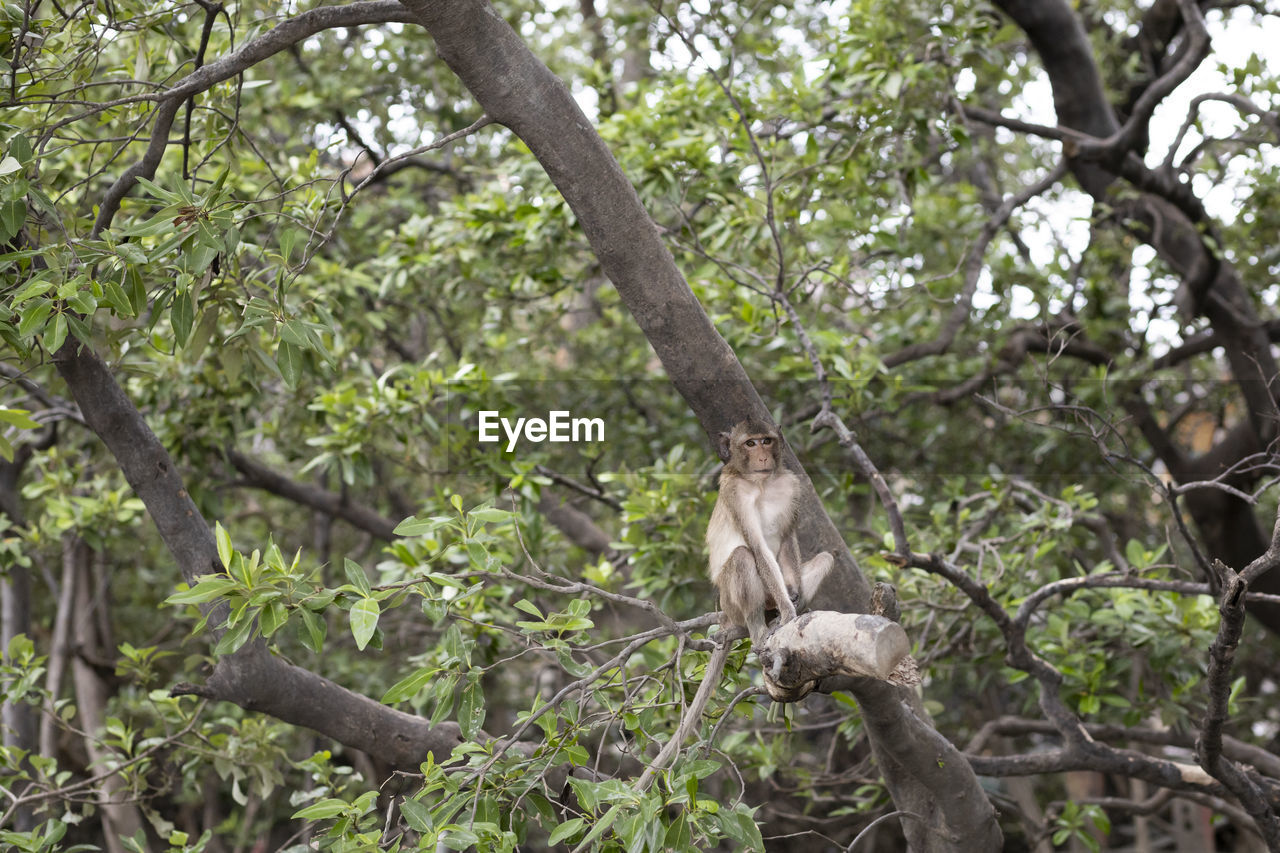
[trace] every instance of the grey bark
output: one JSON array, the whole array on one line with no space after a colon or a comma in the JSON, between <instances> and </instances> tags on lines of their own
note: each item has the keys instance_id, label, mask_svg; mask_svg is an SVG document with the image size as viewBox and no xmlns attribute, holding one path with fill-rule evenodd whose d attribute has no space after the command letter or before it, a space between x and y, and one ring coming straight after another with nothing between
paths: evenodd
<instances>
[{"instance_id":1,"label":"grey bark","mask_svg":"<svg viewBox=\"0 0 1280 853\"><path fill-rule=\"evenodd\" d=\"M95 629L96 620L91 616L94 607L89 547L76 536L67 536L62 539L64 573L73 583L73 608L76 614L72 637L75 653L71 661L79 727L84 733L85 748L90 760L90 775L104 770L111 752L100 745L105 721L105 709L111 693L89 660L102 658L105 653ZM108 775L98 785L99 807L102 813L104 842L109 853L126 853L120 838L134 836L142 826L141 816L136 806L115 797L125 787L119 775Z\"/></svg>"},{"instance_id":2,"label":"grey bark","mask_svg":"<svg viewBox=\"0 0 1280 853\"><path fill-rule=\"evenodd\" d=\"M1188 459L1165 437L1151 434L1155 422L1147 422L1148 439L1178 482L1213 480L1247 456L1267 450L1277 438L1276 410L1280 407L1280 373L1257 302L1230 261L1215 256L1201 232L1213 233L1213 224L1187 186L1165 170L1147 170L1135 153L1145 138L1145 131L1119 140L1124 144L1098 158L1069 160L1074 177L1094 199L1115 209L1115 217L1157 252L1183 279L1179 302L1186 314L1206 318L1229 363L1249 418L1200 458ZM1116 137L1122 128L1109 100L1088 39L1077 16L1064 0L996 0L996 4L1024 31L1050 79L1059 125L1101 140ZM1185 502L1212 555L1232 567L1244 567L1266 550L1268 539L1251 505L1237 497L1212 488L1189 492ZM1149 9L1133 44L1139 45L1150 69L1128 97L1132 103L1151 99L1161 81L1153 73L1173 74L1175 62L1166 54L1175 36L1193 37L1203 24L1196 4L1185 0L1160 0ZM1280 606L1260 603L1249 608L1270 630L1280 633ZM1263 472L1257 469L1225 478L1227 483L1247 493ZM1261 576L1253 590L1280 594L1280 572Z\"/></svg>"},{"instance_id":3,"label":"grey bark","mask_svg":"<svg viewBox=\"0 0 1280 853\"><path fill-rule=\"evenodd\" d=\"M405 0L404 4L435 39L437 51L491 118L511 129L529 146L573 211L604 270L661 361L668 376L711 438L747 416L769 420L769 413L738 360L694 296L624 172L561 81L555 77L490 5L482 0ZM950 851L998 850L1002 836L983 790L959 752L907 706L899 689L882 689L873 682L858 682L854 691L867 717L878 722L869 728L886 777L898 808L920 815L902 822L913 851ZM815 606L822 609L867 612L871 591L794 456L787 461L805 483L801 536L813 552L827 550L836 555L836 567Z\"/></svg>"},{"instance_id":4,"label":"grey bark","mask_svg":"<svg viewBox=\"0 0 1280 853\"><path fill-rule=\"evenodd\" d=\"M234 654L221 657L209 679L202 685L180 685L174 692L191 693L236 704L318 732L377 757L400 769L416 769L429 752L442 761L460 740L456 723L433 726L419 717L390 708L270 654L263 643L253 641ZM222 572L212 532L189 495L172 459L97 355L72 339L55 356L55 364L88 423L115 457L131 487L142 501L188 584L200 575Z\"/></svg>"},{"instance_id":5,"label":"grey bark","mask_svg":"<svg viewBox=\"0 0 1280 853\"><path fill-rule=\"evenodd\" d=\"M28 567L15 564L8 566L0 582L0 654L7 654L10 642L19 634L31 637L31 573ZM0 704L0 735L5 746L35 752L38 747L34 706L24 702ZM11 461L0 460L0 516L6 517L11 525L20 527L25 525L18 490L19 475L32 453L31 444L18 445ZM14 829L26 832L36 825L35 815L28 807L16 809L13 820Z\"/></svg>"}]
</instances>

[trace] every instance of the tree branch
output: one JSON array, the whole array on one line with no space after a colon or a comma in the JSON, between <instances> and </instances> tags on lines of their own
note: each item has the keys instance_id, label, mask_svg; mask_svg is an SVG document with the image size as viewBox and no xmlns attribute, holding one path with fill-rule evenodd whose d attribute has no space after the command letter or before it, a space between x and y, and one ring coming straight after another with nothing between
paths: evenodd
<instances>
[{"instance_id":1,"label":"tree branch","mask_svg":"<svg viewBox=\"0 0 1280 853\"><path fill-rule=\"evenodd\" d=\"M288 723L305 726L354 748L363 750L399 768L416 769L429 753L443 761L459 741L459 728L452 722L434 726L420 718L380 704L269 653L264 642L249 643L234 654L219 658L211 677L203 686L179 685L174 693L190 693L234 703L246 709L266 713ZM112 453L133 490L142 501L189 585L202 574L223 572L211 530L188 493L169 455L99 357L73 338L54 355L54 362L89 425Z\"/></svg>"},{"instance_id":2,"label":"tree branch","mask_svg":"<svg viewBox=\"0 0 1280 853\"><path fill-rule=\"evenodd\" d=\"M385 541L397 538L394 529L398 523L365 506L350 503L344 495L321 488L300 483L287 477L233 448L227 448L227 458L243 477L246 484L263 490L343 520Z\"/></svg>"},{"instance_id":3,"label":"tree branch","mask_svg":"<svg viewBox=\"0 0 1280 853\"><path fill-rule=\"evenodd\" d=\"M379 23L412 22L400 3L390 0L369 0L342 6L323 6L299 13L247 43L239 50L193 72L162 93L134 96L94 106L85 112L53 124L41 139L42 146L62 125L83 119L113 106L146 101L158 101L159 105L150 142L143 158L129 167L117 179L104 197L92 233L95 238L109 227L123 200L133 188L139 176L148 178L153 177L169 142L168 134L179 108L186 99L240 73L296 43L325 30Z\"/></svg>"},{"instance_id":4,"label":"tree branch","mask_svg":"<svg viewBox=\"0 0 1280 853\"><path fill-rule=\"evenodd\" d=\"M972 314L972 302L984 265L985 253L990 243L1016 210L1054 186L1067 173L1067 164L1063 160L1041 180L1004 200L984 224L977 238L968 251L964 264L965 275L964 284L938 336L930 341L912 344L886 356L882 360L886 367L891 368L913 360L945 353L950 347L959 331Z\"/></svg>"},{"instance_id":5,"label":"tree branch","mask_svg":"<svg viewBox=\"0 0 1280 853\"><path fill-rule=\"evenodd\" d=\"M737 359L690 290L633 187L566 87L532 53L500 15L484 0L458 0L449 3L404 0L436 42L438 54L460 78L487 114L511 129L528 145L573 211L599 261L664 366L667 375L711 437L748 416L768 418L769 413ZM954 771L960 754L909 709L900 691L864 688L857 695L869 717L873 712L887 724L873 733L883 759L903 770L887 777L892 794L903 808L932 815L927 826L903 826L911 843L920 853L999 848L1001 835L985 795L972 772L957 770L943 799L931 787L941 756ZM867 612L871 591L800 466L791 454L787 463L803 480L801 535L813 549L835 553L838 567L818 607ZM928 731L938 748L920 752L910 746L916 728Z\"/></svg>"}]
</instances>

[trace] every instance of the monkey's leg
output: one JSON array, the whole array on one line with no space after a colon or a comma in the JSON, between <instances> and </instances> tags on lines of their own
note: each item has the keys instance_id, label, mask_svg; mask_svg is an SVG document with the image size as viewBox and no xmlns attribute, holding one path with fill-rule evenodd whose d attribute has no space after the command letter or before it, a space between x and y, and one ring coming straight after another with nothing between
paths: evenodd
<instances>
[{"instance_id":1,"label":"monkey's leg","mask_svg":"<svg viewBox=\"0 0 1280 853\"><path fill-rule=\"evenodd\" d=\"M797 609L806 609L814 599L818 589L834 565L834 558L830 552L821 552L799 567L799 580L797 594L798 598L796 605Z\"/></svg>"},{"instance_id":2,"label":"monkey's leg","mask_svg":"<svg viewBox=\"0 0 1280 853\"><path fill-rule=\"evenodd\" d=\"M762 642L768 629L765 618L766 590L761 578L755 559L750 549L740 545L733 551L721 570L718 583L720 589L721 605L727 620L732 624L747 627L754 646Z\"/></svg>"}]
</instances>

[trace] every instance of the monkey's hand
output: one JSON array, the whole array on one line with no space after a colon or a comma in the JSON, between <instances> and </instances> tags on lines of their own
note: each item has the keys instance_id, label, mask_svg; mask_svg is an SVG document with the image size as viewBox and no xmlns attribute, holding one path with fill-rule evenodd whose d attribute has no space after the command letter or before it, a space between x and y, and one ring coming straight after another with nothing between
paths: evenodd
<instances>
[{"instance_id":1,"label":"monkey's hand","mask_svg":"<svg viewBox=\"0 0 1280 853\"><path fill-rule=\"evenodd\" d=\"M789 596L779 603L779 625L784 624L797 618L797 611L796 606L791 597Z\"/></svg>"}]
</instances>

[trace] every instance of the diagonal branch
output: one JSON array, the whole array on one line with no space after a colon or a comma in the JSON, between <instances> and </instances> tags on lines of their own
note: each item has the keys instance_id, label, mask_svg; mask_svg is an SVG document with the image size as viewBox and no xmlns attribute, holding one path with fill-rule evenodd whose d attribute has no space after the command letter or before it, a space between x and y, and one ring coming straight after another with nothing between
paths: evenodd
<instances>
[{"instance_id":1,"label":"diagonal branch","mask_svg":"<svg viewBox=\"0 0 1280 853\"><path fill-rule=\"evenodd\" d=\"M261 641L245 644L237 653L219 658L213 673L204 686L177 685L174 694L191 694L232 702L248 710L265 713L291 724L305 726L356 749L363 750L401 768L416 769L429 753L443 761L459 741L457 724L447 723L433 726L425 719L382 705L270 653ZM142 501L188 583L200 575L222 571L212 532L188 493L172 459L110 373L102 359L73 338L54 355L54 362L90 427L113 454L131 487Z\"/></svg>"},{"instance_id":2,"label":"diagonal branch","mask_svg":"<svg viewBox=\"0 0 1280 853\"><path fill-rule=\"evenodd\" d=\"M278 472L233 448L227 448L227 458L243 477L245 484L258 488L345 521L383 540L397 539L394 529L398 523L365 506L350 503L344 495L322 488L301 483Z\"/></svg>"}]
</instances>

